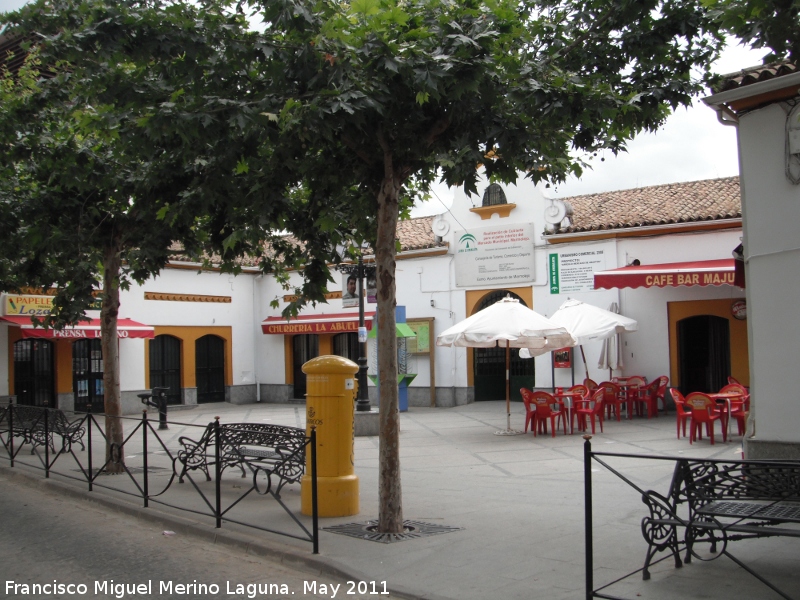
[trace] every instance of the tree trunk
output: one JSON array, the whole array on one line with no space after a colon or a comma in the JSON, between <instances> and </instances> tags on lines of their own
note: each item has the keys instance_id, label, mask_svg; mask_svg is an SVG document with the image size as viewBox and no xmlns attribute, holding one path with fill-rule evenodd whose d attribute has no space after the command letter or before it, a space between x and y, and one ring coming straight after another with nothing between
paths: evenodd
<instances>
[{"instance_id":1,"label":"tree trunk","mask_svg":"<svg viewBox=\"0 0 800 600\"><path fill-rule=\"evenodd\" d=\"M119 311L119 276L121 265L119 249L113 245L104 249L103 268L103 297L101 311L101 340L104 365L104 402L106 441L106 472L111 473L120 473L124 471L123 432L123 424L120 418L121 414L119 347L117 331L117 323Z\"/></svg>"},{"instance_id":2,"label":"tree trunk","mask_svg":"<svg viewBox=\"0 0 800 600\"><path fill-rule=\"evenodd\" d=\"M395 312L396 302L395 261L396 250L395 241L399 211L398 202L400 182L393 172L390 152L384 151L385 174L378 197L378 226L375 252L377 272L377 319L378 367L380 384L379 481L379 533L403 533L402 499L399 442L400 421L399 416L397 375L396 324Z\"/></svg>"}]
</instances>

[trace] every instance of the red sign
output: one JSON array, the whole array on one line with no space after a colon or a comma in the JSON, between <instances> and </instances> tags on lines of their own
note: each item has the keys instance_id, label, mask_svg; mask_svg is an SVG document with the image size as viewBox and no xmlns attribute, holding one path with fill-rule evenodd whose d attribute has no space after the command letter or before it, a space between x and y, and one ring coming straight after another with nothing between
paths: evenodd
<instances>
[{"instance_id":1,"label":"red sign","mask_svg":"<svg viewBox=\"0 0 800 600\"><path fill-rule=\"evenodd\" d=\"M669 287L686 286L706 286L735 285L735 272L733 259L714 260L648 265L636 265L594 273L594 289L607 288Z\"/></svg>"},{"instance_id":2,"label":"red sign","mask_svg":"<svg viewBox=\"0 0 800 600\"><path fill-rule=\"evenodd\" d=\"M269 317L262 322L262 332L266 334L289 335L358 332L359 318L357 313L332 313L334 314L302 315L288 320L281 317ZM365 313L365 325L367 329L371 329L374 312Z\"/></svg>"},{"instance_id":3,"label":"red sign","mask_svg":"<svg viewBox=\"0 0 800 600\"><path fill-rule=\"evenodd\" d=\"M305 323L293 321L285 324L262 324L262 330L264 334L284 334L329 333L358 332L358 322L325 322ZM367 328L371 328L371 322L367 322Z\"/></svg>"},{"instance_id":4,"label":"red sign","mask_svg":"<svg viewBox=\"0 0 800 600\"><path fill-rule=\"evenodd\" d=\"M553 359L555 368L571 368L571 348L562 348L557 350L553 351Z\"/></svg>"}]
</instances>

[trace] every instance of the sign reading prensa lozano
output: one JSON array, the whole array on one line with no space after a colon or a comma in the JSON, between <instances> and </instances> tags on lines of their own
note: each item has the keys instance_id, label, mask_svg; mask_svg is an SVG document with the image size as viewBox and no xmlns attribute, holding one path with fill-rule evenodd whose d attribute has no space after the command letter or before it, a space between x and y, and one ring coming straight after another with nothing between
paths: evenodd
<instances>
[{"instance_id":1,"label":"sign reading prensa lozano","mask_svg":"<svg viewBox=\"0 0 800 600\"><path fill-rule=\"evenodd\" d=\"M459 287L504 285L531 282L534 277L533 242L532 224L528 223L455 232L455 262L456 285Z\"/></svg>"}]
</instances>

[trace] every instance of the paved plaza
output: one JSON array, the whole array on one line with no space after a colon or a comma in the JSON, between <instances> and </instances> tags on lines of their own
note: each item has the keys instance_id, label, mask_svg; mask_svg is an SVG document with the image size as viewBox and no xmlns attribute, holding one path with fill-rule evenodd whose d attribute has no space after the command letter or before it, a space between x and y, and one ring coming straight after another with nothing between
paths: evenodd
<instances>
[{"instance_id":1,"label":"paved plaza","mask_svg":"<svg viewBox=\"0 0 800 600\"><path fill-rule=\"evenodd\" d=\"M378 437L355 438L355 470L360 482L360 513L349 517L321 519L320 555L313 555L309 543L227 523L217 531L212 519L154 504L145 510L137 499L99 489L88 493L85 485L53 474L46 485L94 499L107 506L170 524L170 528L197 535L206 543L244 544L250 552L272 555L296 565L365 582L385 582L391 597L468 600L541 598L551 599L586 598L583 434L496 436L507 425L504 402L482 402L454 408L412 408L401 416L401 457L404 519L456 530L384 544L335 533L324 528L349 524L363 524L378 517ZM641 567L646 548L639 525L648 512L635 489L598 463L592 463L595 589ZM695 561L677 570L668 559L652 567L652 579L644 582L638 573L613 585L603 592L613 597L660 600L670 598L781 598L724 556L711 562ZM690 446L688 438L677 439L675 414L608 422L591 440L593 451L626 454L731 459L741 458L741 436L711 445L706 438ZM221 423L252 422L305 427L304 404L210 404L170 412L170 431L161 432L165 447L177 449L180 435L199 436L200 428L219 415ZM761 571L793 597L800 597L800 583L793 575L797 554L792 540L776 539L738 541L728 550ZM603 459L640 488L666 493L672 474L672 462L610 457ZM241 508L257 521L272 499L258 497ZM289 485L281 494L288 507L300 512L300 485ZM174 483L168 492L184 496L187 504L197 503L192 485ZM512 402L512 427L524 427L524 406ZM43 479L43 474L24 464L17 464L14 475ZM166 453L150 444L153 465ZM224 485L236 488L243 484L226 474ZM24 449L17 463L27 463L33 458ZM7 476L11 470L3 459L0 468ZM161 465L162 479L172 472ZM126 457L132 465L138 459L133 455Z\"/></svg>"}]
</instances>

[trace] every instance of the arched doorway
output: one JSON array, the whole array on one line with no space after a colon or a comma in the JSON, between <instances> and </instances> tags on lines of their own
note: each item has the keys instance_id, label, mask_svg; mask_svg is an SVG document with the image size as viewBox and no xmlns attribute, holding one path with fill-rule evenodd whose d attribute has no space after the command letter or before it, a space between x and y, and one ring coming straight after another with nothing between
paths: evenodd
<instances>
[{"instance_id":1,"label":"arched doorway","mask_svg":"<svg viewBox=\"0 0 800 600\"><path fill-rule=\"evenodd\" d=\"M319 355L319 337L315 334L305 334L293 336L293 370L294 392L294 398L300 399L304 399L307 391L306 384L306 376L302 369L303 364Z\"/></svg>"},{"instance_id":2,"label":"arched doorway","mask_svg":"<svg viewBox=\"0 0 800 600\"><path fill-rule=\"evenodd\" d=\"M677 324L678 356L680 379L680 390L685 395L691 392L716 392L727 383L727 378L731 373L730 336L729 320L721 317L710 315L699 315L680 320Z\"/></svg>"},{"instance_id":3,"label":"arched doorway","mask_svg":"<svg viewBox=\"0 0 800 600\"><path fill-rule=\"evenodd\" d=\"M225 402L225 382L224 378L225 368L225 340L218 336L209 334L197 339L195 343L196 371L197 399L198 404L213 402Z\"/></svg>"},{"instance_id":4,"label":"arched doorway","mask_svg":"<svg viewBox=\"0 0 800 600\"><path fill-rule=\"evenodd\" d=\"M102 354L102 342L98 339L86 339L77 341L72 344L72 360L74 404L74 410L83 412L87 411L90 404L93 412L104 412L104 382L103 378L104 366Z\"/></svg>"},{"instance_id":5,"label":"arched doorway","mask_svg":"<svg viewBox=\"0 0 800 600\"><path fill-rule=\"evenodd\" d=\"M37 406L55 408L54 383L54 349L51 341L36 339L23 339L14 343L14 393L17 398L17 403L21 405Z\"/></svg>"},{"instance_id":6,"label":"arched doorway","mask_svg":"<svg viewBox=\"0 0 800 600\"><path fill-rule=\"evenodd\" d=\"M492 348L476 348L474 352L473 369L475 397L475 401L501 400L505 398L505 360L506 354L505 347L494 347ZM512 348L510 354L510 400L522 400L519 391L520 387L533 388L535 384L535 362L531 359L520 359L519 350ZM507 296L516 299L525 306L528 305L516 294L507 290L497 290L484 297L479 304L474 314Z\"/></svg>"},{"instance_id":7,"label":"arched doorway","mask_svg":"<svg viewBox=\"0 0 800 600\"><path fill-rule=\"evenodd\" d=\"M150 365L149 370L151 387L164 387L168 389L167 396L167 404L181 404L181 340L171 335L159 335L149 341L149 357Z\"/></svg>"}]
</instances>

